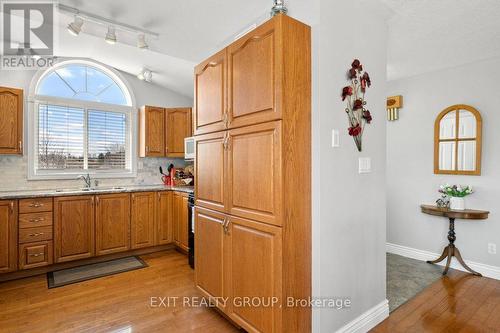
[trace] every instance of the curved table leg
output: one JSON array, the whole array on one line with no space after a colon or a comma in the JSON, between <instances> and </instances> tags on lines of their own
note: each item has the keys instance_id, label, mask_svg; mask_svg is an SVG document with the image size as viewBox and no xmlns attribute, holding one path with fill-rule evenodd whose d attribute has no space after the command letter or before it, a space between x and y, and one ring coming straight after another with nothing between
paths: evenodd
<instances>
[{"instance_id":1,"label":"curved table leg","mask_svg":"<svg viewBox=\"0 0 500 333\"><path fill-rule=\"evenodd\" d=\"M453 254L453 248L449 246L448 247L448 253L446 265L444 270L442 274L445 275L446 275L450 267L451 261Z\"/></svg>"},{"instance_id":2,"label":"curved table leg","mask_svg":"<svg viewBox=\"0 0 500 333\"><path fill-rule=\"evenodd\" d=\"M454 253L454 255L462 266L468 271L474 275L482 277L482 274L479 273L473 270L466 264L462 258L462 257L458 248L455 248Z\"/></svg>"},{"instance_id":3,"label":"curved table leg","mask_svg":"<svg viewBox=\"0 0 500 333\"><path fill-rule=\"evenodd\" d=\"M449 246L446 246L443 251L442 255L437 259L432 261L427 261L427 263L431 264L435 264L440 262L448 256L448 250Z\"/></svg>"}]
</instances>

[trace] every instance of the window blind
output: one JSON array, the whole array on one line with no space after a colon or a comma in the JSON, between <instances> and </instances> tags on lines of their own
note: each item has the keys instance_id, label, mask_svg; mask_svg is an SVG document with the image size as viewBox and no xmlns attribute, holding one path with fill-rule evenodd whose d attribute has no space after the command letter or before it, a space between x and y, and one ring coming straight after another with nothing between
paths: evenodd
<instances>
[{"instance_id":1,"label":"window blind","mask_svg":"<svg viewBox=\"0 0 500 333\"><path fill-rule=\"evenodd\" d=\"M125 114L116 112L108 112L96 110L88 110L88 169L122 169L126 168L126 138L127 118Z\"/></svg>"}]
</instances>

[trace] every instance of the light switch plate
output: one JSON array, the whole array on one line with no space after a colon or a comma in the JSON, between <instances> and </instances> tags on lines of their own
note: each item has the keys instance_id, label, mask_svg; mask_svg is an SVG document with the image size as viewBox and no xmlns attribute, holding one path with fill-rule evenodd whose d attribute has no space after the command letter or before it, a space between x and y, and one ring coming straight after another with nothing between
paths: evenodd
<instances>
[{"instance_id":1,"label":"light switch plate","mask_svg":"<svg viewBox=\"0 0 500 333\"><path fill-rule=\"evenodd\" d=\"M359 160L359 172L360 174L369 173L371 172L371 158L369 157L360 157Z\"/></svg>"},{"instance_id":2,"label":"light switch plate","mask_svg":"<svg viewBox=\"0 0 500 333\"><path fill-rule=\"evenodd\" d=\"M333 129L332 132L332 147L336 148L340 147L340 141L339 134L339 130L335 129Z\"/></svg>"}]
</instances>

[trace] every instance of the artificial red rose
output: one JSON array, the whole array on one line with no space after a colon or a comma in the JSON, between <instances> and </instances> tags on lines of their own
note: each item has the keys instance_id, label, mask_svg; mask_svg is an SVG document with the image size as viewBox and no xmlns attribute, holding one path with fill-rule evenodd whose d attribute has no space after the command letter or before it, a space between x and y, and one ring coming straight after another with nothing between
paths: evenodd
<instances>
[{"instance_id":1,"label":"artificial red rose","mask_svg":"<svg viewBox=\"0 0 500 333\"><path fill-rule=\"evenodd\" d=\"M368 122L366 123L370 124L372 120L372 117L370 111L366 110L368 111L364 111L363 114L363 118Z\"/></svg>"},{"instance_id":2,"label":"artificial red rose","mask_svg":"<svg viewBox=\"0 0 500 333\"><path fill-rule=\"evenodd\" d=\"M348 78L351 79L355 79L357 75L356 70L357 69L351 68L348 72Z\"/></svg>"},{"instance_id":3,"label":"artificial red rose","mask_svg":"<svg viewBox=\"0 0 500 333\"><path fill-rule=\"evenodd\" d=\"M356 99L354 102L353 106L353 110L357 110L362 108L363 107L363 103L361 99Z\"/></svg>"},{"instance_id":4,"label":"artificial red rose","mask_svg":"<svg viewBox=\"0 0 500 333\"><path fill-rule=\"evenodd\" d=\"M372 86L371 85L371 80L369 74L366 72L365 72L362 77L362 81L365 81L368 87Z\"/></svg>"},{"instance_id":5,"label":"artificial red rose","mask_svg":"<svg viewBox=\"0 0 500 333\"><path fill-rule=\"evenodd\" d=\"M343 88L342 93L342 101L344 101L345 100L347 96L351 96L353 93L353 88L351 86L347 86Z\"/></svg>"},{"instance_id":6,"label":"artificial red rose","mask_svg":"<svg viewBox=\"0 0 500 333\"><path fill-rule=\"evenodd\" d=\"M358 69L361 65L360 61L357 59L355 59L352 64L352 68L354 69Z\"/></svg>"},{"instance_id":7,"label":"artificial red rose","mask_svg":"<svg viewBox=\"0 0 500 333\"><path fill-rule=\"evenodd\" d=\"M359 124L353 126L348 129L348 132L350 136L357 136L362 133L361 132L362 130Z\"/></svg>"}]
</instances>

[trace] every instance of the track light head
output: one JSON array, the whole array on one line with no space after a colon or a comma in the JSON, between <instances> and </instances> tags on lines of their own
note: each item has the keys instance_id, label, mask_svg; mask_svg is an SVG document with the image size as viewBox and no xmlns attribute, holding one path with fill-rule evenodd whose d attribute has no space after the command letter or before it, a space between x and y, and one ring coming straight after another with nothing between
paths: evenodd
<instances>
[{"instance_id":1,"label":"track light head","mask_svg":"<svg viewBox=\"0 0 500 333\"><path fill-rule=\"evenodd\" d=\"M138 79L147 82L152 82L152 80L153 72L150 70L146 68L143 68L139 74L137 76Z\"/></svg>"},{"instance_id":2,"label":"track light head","mask_svg":"<svg viewBox=\"0 0 500 333\"><path fill-rule=\"evenodd\" d=\"M72 23L68 24L67 28L68 32L74 36L78 36L84 23L83 19L77 16L75 16L74 20Z\"/></svg>"},{"instance_id":3,"label":"track light head","mask_svg":"<svg viewBox=\"0 0 500 333\"><path fill-rule=\"evenodd\" d=\"M112 26L109 26L108 29L107 33L105 37L105 41L110 44L115 44L117 41L115 30L116 29Z\"/></svg>"},{"instance_id":4,"label":"track light head","mask_svg":"<svg viewBox=\"0 0 500 333\"><path fill-rule=\"evenodd\" d=\"M142 33L138 35L137 47L140 49L145 50L149 48L149 46L146 41L146 37L145 34Z\"/></svg>"}]
</instances>

